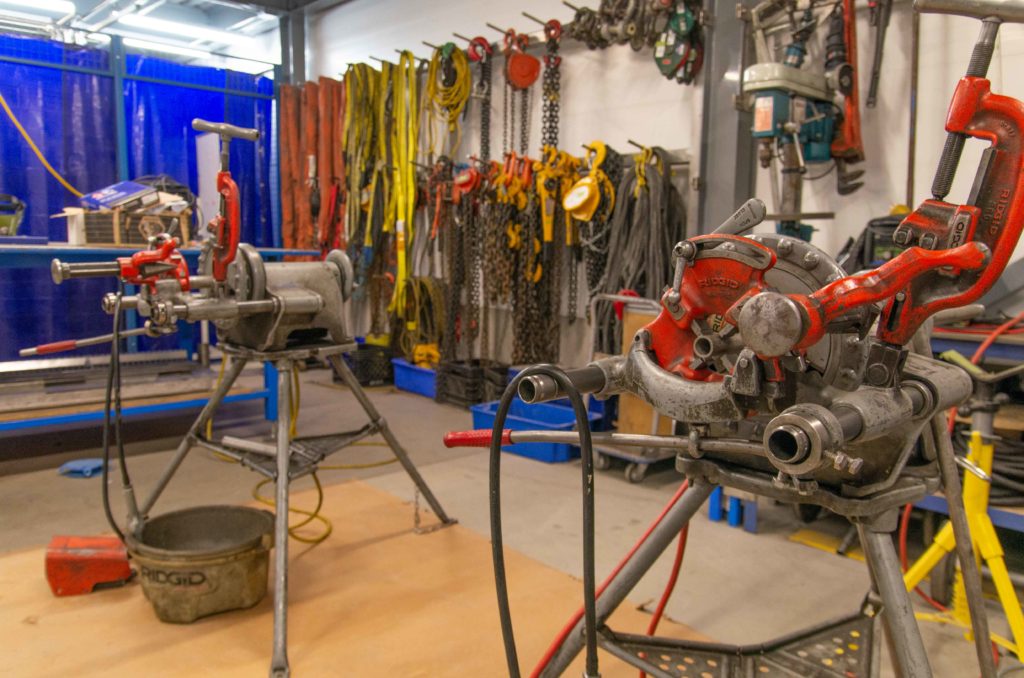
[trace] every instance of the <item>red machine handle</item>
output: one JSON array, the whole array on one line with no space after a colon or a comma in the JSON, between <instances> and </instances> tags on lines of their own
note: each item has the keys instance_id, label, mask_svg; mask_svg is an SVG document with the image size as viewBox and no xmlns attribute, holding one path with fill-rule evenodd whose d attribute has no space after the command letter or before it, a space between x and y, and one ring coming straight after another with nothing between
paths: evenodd
<instances>
[{"instance_id":1,"label":"red machine handle","mask_svg":"<svg viewBox=\"0 0 1024 678\"><path fill-rule=\"evenodd\" d=\"M215 280L222 281L226 280L228 266L235 258L240 240L240 196L238 187L228 171L220 171L217 177L217 188L223 200L223 207L222 214L215 219L216 229L217 245L214 250L212 272Z\"/></svg>"},{"instance_id":2,"label":"red machine handle","mask_svg":"<svg viewBox=\"0 0 1024 678\"><path fill-rule=\"evenodd\" d=\"M34 355L41 355L50 354L68 351L76 349L79 343L75 340L64 340L45 344L34 347Z\"/></svg>"},{"instance_id":3,"label":"red machine handle","mask_svg":"<svg viewBox=\"0 0 1024 678\"><path fill-rule=\"evenodd\" d=\"M883 312L877 335L880 340L896 345L906 344L926 319L942 310L973 303L986 293L999 278L1009 261L1024 226L1024 103L1013 98L991 93L990 82L985 78L963 77L957 86L947 115L946 130L987 141L991 144L985 151L967 204L959 206L937 200L927 200L903 221L897 232L900 244L913 245L918 243L936 249L953 248L965 242L973 241L985 245L990 252L990 259L984 267L959 279L952 279L939 270L926 271L906 285L904 301L898 303L890 302Z\"/></svg>"},{"instance_id":4,"label":"red machine handle","mask_svg":"<svg viewBox=\"0 0 1024 678\"><path fill-rule=\"evenodd\" d=\"M854 309L893 297L920 275L936 269L954 269L948 275L958 275L964 271L975 271L985 265L988 259L988 248L978 242L970 242L954 249L935 251L926 250L916 247L909 249L877 269L842 278L822 288L810 295L790 295L791 299L799 304L807 314L807 324L804 335L795 348L803 349L813 345L823 338L827 331L828 325Z\"/></svg>"},{"instance_id":5,"label":"red machine handle","mask_svg":"<svg viewBox=\"0 0 1024 678\"><path fill-rule=\"evenodd\" d=\"M454 431L446 433L443 438L444 445L449 448L460 447L481 447L486 448L491 446L492 430L488 429L476 429L478 430L458 431ZM501 445L507 445L512 444L511 435L511 429L504 429L501 438Z\"/></svg>"}]
</instances>

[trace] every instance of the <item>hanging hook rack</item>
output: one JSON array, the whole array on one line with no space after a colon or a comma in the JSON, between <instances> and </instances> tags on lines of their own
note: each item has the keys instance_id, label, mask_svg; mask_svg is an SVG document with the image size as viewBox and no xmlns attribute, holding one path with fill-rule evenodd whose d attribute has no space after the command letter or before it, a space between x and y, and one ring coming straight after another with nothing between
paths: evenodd
<instances>
[{"instance_id":1,"label":"hanging hook rack","mask_svg":"<svg viewBox=\"0 0 1024 678\"><path fill-rule=\"evenodd\" d=\"M507 34L509 29L503 29L490 22L485 22L485 25L493 30L503 34Z\"/></svg>"},{"instance_id":2,"label":"hanging hook rack","mask_svg":"<svg viewBox=\"0 0 1024 678\"><path fill-rule=\"evenodd\" d=\"M547 26L547 22L542 20L535 16L525 11L522 11L521 14L525 17L543 26Z\"/></svg>"},{"instance_id":3,"label":"hanging hook rack","mask_svg":"<svg viewBox=\"0 0 1024 678\"><path fill-rule=\"evenodd\" d=\"M413 58L420 62L425 64L430 62L426 58L419 57L412 53ZM409 50L403 50L395 47L394 51L400 54L404 53Z\"/></svg>"},{"instance_id":4,"label":"hanging hook rack","mask_svg":"<svg viewBox=\"0 0 1024 678\"><path fill-rule=\"evenodd\" d=\"M631 139L627 139L627 143L641 150L645 150L649 147L647 147Z\"/></svg>"},{"instance_id":5,"label":"hanging hook rack","mask_svg":"<svg viewBox=\"0 0 1024 678\"><path fill-rule=\"evenodd\" d=\"M578 12L581 8L565 0L562 0L562 4Z\"/></svg>"},{"instance_id":6,"label":"hanging hook rack","mask_svg":"<svg viewBox=\"0 0 1024 678\"><path fill-rule=\"evenodd\" d=\"M430 48L435 50L441 48L437 45L429 42L424 40L425 41L421 41L424 45Z\"/></svg>"},{"instance_id":7,"label":"hanging hook rack","mask_svg":"<svg viewBox=\"0 0 1024 678\"><path fill-rule=\"evenodd\" d=\"M466 36L456 32L452 32L455 37L467 42L468 43L472 43L472 38L470 38Z\"/></svg>"}]
</instances>

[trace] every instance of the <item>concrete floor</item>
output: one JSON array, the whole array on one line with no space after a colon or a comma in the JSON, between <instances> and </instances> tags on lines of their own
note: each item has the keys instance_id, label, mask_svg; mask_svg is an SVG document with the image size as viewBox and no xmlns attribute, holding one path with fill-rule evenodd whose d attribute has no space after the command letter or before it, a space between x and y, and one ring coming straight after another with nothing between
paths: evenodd
<instances>
[{"instance_id":1,"label":"concrete floor","mask_svg":"<svg viewBox=\"0 0 1024 678\"><path fill-rule=\"evenodd\" d=\"M693 521L681 578L666 615L720 641L740 643L765 640L857 608L869 584L864 564L792 542L787 538L800 527L789 508L761 500L758 535L709 521L703 513ZM87 534L105 531L98 479L81 480L58 477L53 468L67 458L97 456L94 431L66 432L0 440L0 447L19 446L27 453L49 452L29 462L0 464L0 551L44 545L54 533ZM444 431L472 427L469 412L388 388L372 389L370 394L448 512L469 529L488 535L486 450L446 450L439 442ZM506 454L502 466L506 544L548 565L579 577L581 567L580 466L576 463L549 465ZM669 468L651 473L641 486L628 484L618 470L599 473L596 480L598 577L610 570L678 487L681 478ZM197 504L247 502L258 477L197 449L189 456L158 505L161 511ZM299 434L317 434L359 427L365 420L349 391L332 383L326 370L304 373ZM131 477L137 488L151 488L189 421L157 419L133 424L128 434ZM972 647L951 627L923 624L923 633L935 675L955 677L978 675ZM413 499L413 484L396 466L362 470L323 470L320 478L328 484L356 477L402 498ZM269 431L259 408L245 405L229 409L218 419L217 432L243 436L264 435ZM630 596L631 605L652 605L659 597L671 564L671 548ZM330 459L335 465L387 459L386 448L353 447ZM822 529L842 532L843 524L835 518L819 522ZM1003 625L995 607L991 616L998 631ZM552 610L552 614L568 616L571 610ZM311 482L307 477L295 485L301 489ZM490 568L489 561L466 566ZM891 675L883 659L883 675Z\"/></svg>"}]
</instances>

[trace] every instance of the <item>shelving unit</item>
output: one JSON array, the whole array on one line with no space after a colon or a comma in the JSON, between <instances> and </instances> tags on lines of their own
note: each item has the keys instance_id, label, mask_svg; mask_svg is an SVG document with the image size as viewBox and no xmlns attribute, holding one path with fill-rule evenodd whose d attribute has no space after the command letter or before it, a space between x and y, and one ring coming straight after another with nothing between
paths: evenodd
<instances>
[{"instance_id":1,"label":"shelving unit","mask_svg":"<svg viewBox=\"0 0 1024 678\"><path fill-rule=\"evenodd\" d=\"M54 257L69 262L98 262L131 255L137 248L115 247L78 247L60 243L53 243L45 246L0 245L0 268L12 269L49 267ZM0 421L0 434L47 427L101 422L104 410L100 407L75 413L38 416ZM225 404L257 400L264 400L264 415L267 420L276 420L277 374L272 365L267 364L264 370L263 389L231 394L224 399ZM125 407L121 412L124 418L152 415L160 415L198 409L206 404L207 398L186 397ZM264 248L257 251L267 261L277 261L289 256L320 256L317 250ZM191 269L197 265L200 250L196 248L181 249Z\"/></svg>"}]
</instances>

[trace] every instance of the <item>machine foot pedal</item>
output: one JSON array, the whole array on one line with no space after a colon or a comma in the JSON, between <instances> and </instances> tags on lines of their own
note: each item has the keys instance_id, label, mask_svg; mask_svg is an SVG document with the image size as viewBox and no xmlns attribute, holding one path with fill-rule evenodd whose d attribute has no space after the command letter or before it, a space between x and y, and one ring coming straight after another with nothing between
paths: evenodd
<instances>
[{"instance_id":1,"label":"machine foot pedal","mask_svg":"<svg viewBox=\"0 0 1024 678\"><path fill-rule=\"evenodd\" d=\"M67 596L89 593L97 588L123 585L131 579L132 575L125 546L117 537L84 537L59 535L53 537L46 550L45 567L47 580L55 596Z\"/></svg>"}]
</instances>

